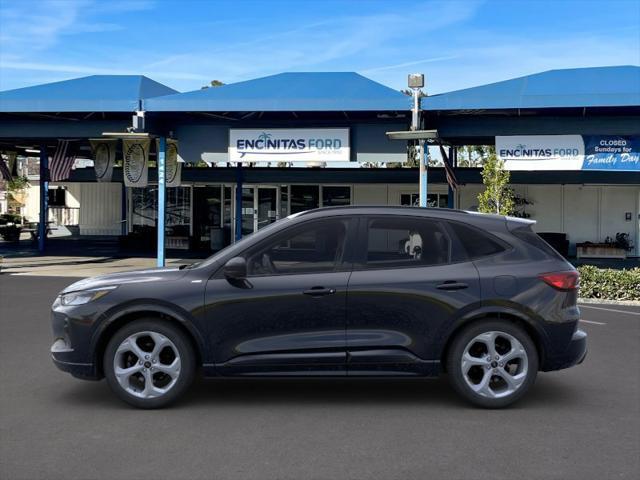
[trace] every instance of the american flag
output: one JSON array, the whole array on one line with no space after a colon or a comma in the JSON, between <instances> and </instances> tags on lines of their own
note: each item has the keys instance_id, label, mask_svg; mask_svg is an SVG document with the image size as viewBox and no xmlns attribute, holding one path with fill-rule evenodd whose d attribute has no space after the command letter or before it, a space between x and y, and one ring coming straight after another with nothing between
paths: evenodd
<instances>
[{"instance_id":1,"label":"american flag","mask_svg":"<svg viewBox=\"0 0 640 480\"><path fill-rule=\"evenodd\" d=\"M49 158L49 162L50 182L56 182L61 181L69 178L72 167L76 158L76 154L72 151L70 153L70 140L58 140L58 143L55 152L52 157Z\"/></svg>"},{"instance_id":2,"label":"american flag","mask_svg":"<svg viewBox=\"0 0 640 480\"><path fill-rule=\"evenodd\" d=\"M5 179L3 180L10 181L14 178L13 177L10 170L5 161L0 154L0 176Z\"/></svg>"},{"instance_id":3,"label":"american flag","mask_svg":"<svg viewBox=\"0 0 640 480\"><path fill-rule=\"evenodd\" d=\"M452 189L458 189L458 184L456 175L448 157L442 145L439 146L443 160L445 171L446 178L447 182Z\"/></svg>"}]
</instances>

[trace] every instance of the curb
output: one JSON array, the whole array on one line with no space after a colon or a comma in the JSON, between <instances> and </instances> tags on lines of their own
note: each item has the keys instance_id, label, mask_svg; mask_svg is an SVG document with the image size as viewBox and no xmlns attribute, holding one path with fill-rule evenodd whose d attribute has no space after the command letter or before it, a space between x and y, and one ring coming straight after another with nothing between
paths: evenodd
<instances>
[{"instance_id":1,"label":"curb","mask_svg":"<svg viewBox=\"0 0 640 480\"><path fill-rule=\"evenodd\" d=\"M630 300L611 300L591 298L578 298L578 303L591 304L617 305L624 306L640 306L640 301Z\"/></svg>"}]
</instances>

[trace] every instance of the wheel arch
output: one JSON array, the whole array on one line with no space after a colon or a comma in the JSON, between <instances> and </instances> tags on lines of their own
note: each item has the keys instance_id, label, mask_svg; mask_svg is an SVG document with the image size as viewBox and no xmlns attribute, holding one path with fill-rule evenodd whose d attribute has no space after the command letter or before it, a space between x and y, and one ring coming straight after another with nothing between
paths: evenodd
<instances>
[{"instance_id":1,"label":"wheel arch","mask_svg":"<svg viewBox=\"0 0 640 480\"><path fill-rule=\"evenodd\" d=\"M504 308L489 308L466 315L459 320L448 333L439 357L442 368L442 371L446 372L446 358L453 341L462 330L473 324L488 320L502 320L510 322L521 327L529 336L535 345L539 359L539 365L543 364L545 356L545 341L543 331L535 326L534 322L521 312L512 309Z\"/></svg>"},{"instance_id":2,"label":"wheel arch","mask_svg":"<svg viewBox=\"0 0 640 480\"><path fill-rule=\"evenodd\" d=\"M191 322L181 313L166 306L150 304L138 304L111 313L106 320L102 322L103 326L96 333L92 342L93 346L94 361L96 366L96 371L101 378L104 374L103 365L103 356L109 341L118 330L136 320L146 318L155 318L167 321L180 329L186 336L192 345L196 359L196 365L202 365L208 354L206 350L204 341Z\"/></svg>"}]
</instances>

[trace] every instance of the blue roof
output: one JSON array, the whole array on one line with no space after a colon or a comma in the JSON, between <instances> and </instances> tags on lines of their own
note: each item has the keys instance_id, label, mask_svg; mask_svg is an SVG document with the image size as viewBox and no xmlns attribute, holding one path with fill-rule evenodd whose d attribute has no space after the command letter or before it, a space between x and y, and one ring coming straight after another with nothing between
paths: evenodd
<instances>
[{"instance_id":1,"label":"blue roof","mask_svg":"<svg viewBox=\"0 0 640 480\"><path fill-rule=\"evenodd\" d=\"M607 107L640 106L640 66L614 66L612 67L600 67L554 70L476 87L430 96L422 99L421 105L424 110L466 110L538 108Z\"/></svg>"},{"instance_id":2,"label":"blue roof","mask_svg":"<svg viewBox=\"0 0 640 480\"><path fill-rule=\"evenodd\" d=\"M177 91L144 76L138 75L95 75L80 78L22 88L0 92L0 112L131 112L138 110L140 100L156 96L173 94Z\"/></svg>"},{"instance_id":3,"label":"blue roof","mask_svg":"<svg viewBox=\"0 0 640 480\"><path fill-rule=\"evenodd\" d=\"M411 110L410 98L398 91L373 81L354 72L298 72L294 73L284 73L222 86L150 99L144 102L146 111L228 112L237 111L381 111Z\"/></svg>"}]
</instances>

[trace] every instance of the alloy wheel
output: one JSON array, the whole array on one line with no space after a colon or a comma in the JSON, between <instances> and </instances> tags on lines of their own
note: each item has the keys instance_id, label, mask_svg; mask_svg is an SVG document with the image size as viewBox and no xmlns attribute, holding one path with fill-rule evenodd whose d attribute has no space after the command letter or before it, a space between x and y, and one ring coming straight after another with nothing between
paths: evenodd
<instances>
[{"instance_id":1,"label":"alloy wheel","mask_svg":"<svg viewBox=\"0 0 640 480\"><path fill-rule=\"evenodd\" d=\"M507 333L498 331L488 331L480 334L473 338L466 346L463 352L460 365L465 382L471 390L482 397L493 398L501 398L509 396L516 392L526 380L528 371L528 358L525 348L515 337Z\"/></svg>"},{"instance_id":2,"label":"alloy wheel","mask_svg":"<svg viewBox=\"0 0 640 480\"><path fill-rule=\"evenodd\" d=\"M121 342L116 350L114 358L114 374L121 388L133 396L146 399L160 397L167 393L177 382L181 372L181 361L179 352L174 343L167 337L157 332L149 331L141 331L131 335Z\"/></svg>"}]
</instances>

